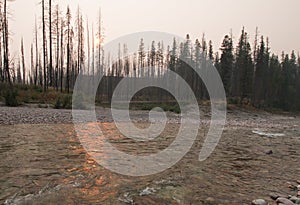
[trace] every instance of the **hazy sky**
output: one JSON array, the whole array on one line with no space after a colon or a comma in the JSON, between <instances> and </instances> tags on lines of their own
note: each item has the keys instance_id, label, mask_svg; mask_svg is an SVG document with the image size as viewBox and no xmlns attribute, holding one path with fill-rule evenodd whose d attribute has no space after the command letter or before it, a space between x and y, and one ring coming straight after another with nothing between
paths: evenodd
<instances>
[{"instance_id":1,"label":"hazy sky","mask_svg":"<svg viewBox=\"0 0 300 205\"><path fill-rule=\"evenodd\" d=\"M176 34L183 37L188 33L191 35L192 39L201 38L203 32L205 32L207 39L212 39L215 49L219 48L224 35L228 33L232 28L235 44L237 43L242 27L245 26L246 30L250 35L250 41L253 42L253 38L256 26L259 26L259 33L270 38L271 46L272 51L278 54L283 50L287 52L295 49L297 53L300 49L300 33L299 16L300 0L233 0L100 0L60 0L59 3L65 16L67 3L72 7L73 16L75 16L77 5L80 5L83 15L89 18L90 23L96 23L99 7L101 6L106 38L106 42L125 34L142 31L162 31ZM18 56L19 47L21 36L24 36L26 49L25 53L28 59L30 51L30 44L33 39L33 32L35 15L41 20L40 5L38 0L17 0L9 5L12 16L10 24L10 30L12 33L12 38L13 56Z\"/></svg>"}]
</instances>

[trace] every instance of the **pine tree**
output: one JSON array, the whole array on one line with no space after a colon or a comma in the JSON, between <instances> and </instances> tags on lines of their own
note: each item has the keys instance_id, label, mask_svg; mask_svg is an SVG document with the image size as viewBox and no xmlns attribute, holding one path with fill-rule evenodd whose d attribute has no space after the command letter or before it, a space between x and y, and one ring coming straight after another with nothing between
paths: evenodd
<instances>
[{"instance_id":1,"label":"pine tree","mask_svg":"<svg viewBox=\"0 0 300 205\"><path fill-rule=\"evenodd\" d=\"M270 59L269 72L269 79L268 94L266 98L266 105L271 107L275 107L279 108L280 107L279 96L282 79L281 70L281 66L279 61L278 56L277 56L273 54Z\"/></svg>"},{"instance_id":2,"label":"pine tree","mask_svg":"<svg viewBox=\"0 0 300 205\"><path fill-rule=\"evenodd\" d=\"M262 35L260 44L258 48L256 65L254 84L255 85L254 89L255 91L254 95L253 102L255 106L260 106L264 104L264 102L266 95L266 81L268 69L269 53L268 49L265 44L264 39Z\"/></svg>"},{"instance_id":3,"label":"pine tree","mask_svg":"<svg viewBox=\"0 0 300 205\"><path fill-rule=\"evenodd\" d=\"M199 70L201 67L201 57L202 59L201 45L198 39L196 39L194 47L194 63L195 69ZM195 93L198 98L203 98L203 92L204 94L203 87L204 87L203 82L199 79L198 74L195 73L193 77L193 86L192 86Z\"/></svg>"},{"instance_id":4,"label":"pine tree","mask_svg":"<svg viewBox=\"0 0 300 205\"><path fill-rule=\"evenodd\" d=\"M227 96L231 96L231 91L230 93L231 87L231 80L233 65L234 56L233 55L233 45L232 38L229 36L227 34L224 38L221 48L222 54L221 53L220 66L220 73L224 86Z\"/></svg>"},{"instance_id":5,"label":"pine tree","mask_svg":"<svg viewBox=\"0 0 300 205\"><path fill-rule=\"evenodd\" d=\"M150 54L149 59L150 59L151 75L149 75L153 78L154 78L156 69L156 52L155 41L152 41Z\"/></svg>"},{"instance_id":6,"label":"pine tree","mask_svg":"<svg viewBox=\"0 0 300 205\"><path fill-rule=\"evenodd\" d=\"M212 42L210 39L209 44L209 52L208 50L209 56L209 58L212 62L214 59L214 55Z\"/></svg>"},{"instance_id":7,"label":"pine tree","mask_svg":"<svg viewBox=\"0 0 300 205\"><path fill-rule=\"evenodd\" d=\"M145 47L143 37L140 41L140 43L138 53L138 59L139 63L138 64L138 77L144 77L144 66L146 54L145 51Z\"/></svg>"},{"instance_id":8,"label":"pine tree","mask_svg":"<svg viewBox=\"0 0 300 205\"><path fill-rule=\"evenodd\" d=\"M170 58L170 70L175 71L173 72L177 72L177 68L176 68L178 55L177 52L177 43L175 38L174 37L173 42Z\"/></svg>"},{"instance_id":9,"label":"pine tree","mask_svg":"<svg viewBox=\"0 0 300 205\"><path fill-rule=\"evenodd\" d=\"M241 98L242 100L246 98L250 99L252 95L252 87L253 67L251 49L250 45L248 41L248 36L244 29L244 27L242 31L242 32L237 49L236 57L236 61L233 74L233 88L232 92L233 96L236 96Z\"/></svg>"}]
</instances>

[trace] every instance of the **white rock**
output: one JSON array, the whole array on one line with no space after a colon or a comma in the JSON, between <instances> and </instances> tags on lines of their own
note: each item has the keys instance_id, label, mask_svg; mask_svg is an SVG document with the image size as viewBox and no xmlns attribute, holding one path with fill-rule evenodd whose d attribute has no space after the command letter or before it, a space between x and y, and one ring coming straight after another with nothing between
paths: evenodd
<instances>
[{"instance_id":1,"label":"white rock","mask_svg":"<svg viewBox=\"0 0 300 205\"><path fill-rule=\"evenodd\" d=\"M153 188L146 187L145 189L141 191L139 195L142 196L146 196L152 194L156 192L157 191Z\"/></svg>"},{"instance_id":2,"label":"white rock","mask_svg":"<svg viewBox=\"0 0 300 205\"><path fill-rule=\"evenodd\" d=\"M252 205L268 205L268 204L265 200L261 199L255 199L257 200L253 200L251 204Z\"/></svg>"}]
</instances>

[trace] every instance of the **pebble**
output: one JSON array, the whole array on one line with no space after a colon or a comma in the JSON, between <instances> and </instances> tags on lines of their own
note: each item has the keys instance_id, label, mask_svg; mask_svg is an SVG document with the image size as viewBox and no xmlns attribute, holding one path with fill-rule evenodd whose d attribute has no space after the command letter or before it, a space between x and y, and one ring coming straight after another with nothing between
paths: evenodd
<instances>
[{"instance_id":1,"label":"pebble","mask_svg":"<svg viewBox=\"0 0 300 205\"><path fill-rule=\"evenodd\" d=\"M276 200L277 205L278 204L280 204L281 203L285 205L294 205L294 203L288 199L280 197Z\"/></svg>"},{"instance_id":2,"label":"pebble","mask_svg":"<svg viewBox=\"0 0 300 205\"><path fill-rule=\"evenodd\" d=\"M251 204L252 205L268 205L268 204L265 200L261 199L255 199L257 200L253 200Z\"/></svg>"}]
</instances>

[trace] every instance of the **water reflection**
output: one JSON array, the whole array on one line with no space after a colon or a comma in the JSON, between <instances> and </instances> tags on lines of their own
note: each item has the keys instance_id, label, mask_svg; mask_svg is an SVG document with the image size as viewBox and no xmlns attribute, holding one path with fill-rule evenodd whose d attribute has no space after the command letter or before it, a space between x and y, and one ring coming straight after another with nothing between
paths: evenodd
<instances>
[{"instance_id":1,"label":"water reflection","mask_svg":"<svg viewBox=\"0 0 300 205\"><path fill-rule=\"evenodd\" d=\"M98 165L87 153L76 136L73 125L17 125L13 126L1 126L0 141L0 205L9 199L16 204L121 204L132 199L137 204L200 204L207 204L206 199L212 196L217 204L242 204L246 201L251 201L259 196L267 196L271 188L275 191L280 188L295 175L295 170L299 170L300 157L298 153L300 144L298 132L286 132L278 127L278 132L284 132L287 137L270 139L252 133L253 129L243 128L226 130L225 135L211 158L204 162L199 162L197 159L204 137L205 130L200 130L198 140L192 149L180 163L160 174L146 177L126 177L115 174ZM172 141L178 125L174 124L168 124L161 137L147 143L136 143L120 134L113 123L92 123L88 127L92 131L96 125L102 126L103 134L115 147L128 153L146 155L164 148ZM156 189L156 193L146 196L139 196L140 192L148 187ZM266 155L264 151L271 148L275 151L273 155ZM105 153L97 152L105 159L109 158ZM148 125L141 122L141 126Z\"/></svg>"}]
</instances>

